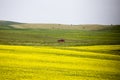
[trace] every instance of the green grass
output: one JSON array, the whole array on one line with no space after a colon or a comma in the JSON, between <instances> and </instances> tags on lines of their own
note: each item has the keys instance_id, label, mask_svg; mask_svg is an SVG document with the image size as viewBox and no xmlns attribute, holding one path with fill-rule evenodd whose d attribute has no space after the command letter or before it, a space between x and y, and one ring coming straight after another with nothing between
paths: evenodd
<instances>
[{"instance_id":1,"label":"green grass","mask_svg":"<svg viewBox=\"0 0 120 80\"><path fill-rule=\"evenodd\" d=\"M120 44L120 34L119 32L105 31L89 31L73 30L54 30L46 29L30 30L32 29L28 30L24 29L25 30L18 30L14 29L12 30L0 30L0 44L18 45L26 45L37 46L35 45L44 46L72 46L89 45L94 45L111 44ZM57 40L60 39L65 39L65 43L58 43Z\"/></svg>"},{"instance_id":2,"label":"green grass","mask_svg":"<svg viewBox=\"0 0 120 80\"><path fill-rule=\"evenodd\" d=\"M41 26L43 25L44 24L39 25L35 24L21 24L16 22L4 21L0 21L0 44L19 45L39 46L77 46L94 45L104 45L102 44L111 45L120 44L120 26L118 25L111 25L113 26L107 25L71 25L73 26L67 25L63 25L59 24L61 26L57 26L58 24L51 24L51 26L46 24L47 25ZM23 27L28 27L28 29L22 29L10 26L15 24L18 25L23 25ZM38 28L39 26L46 27L45 29L40 28L38 29L31 29L35 26L37 25ZM85 30L73 29L75 28L81 26L86 28ZM65 43L58 43L57 40L60 39L65 39ZM52 28L52 26L57 27L55 26L59 27L59 29L55 28L56 29ZM63 29L64 27L69 26L70 28L71 29L65 28L67 29ZM87 30L87 28L90 29L91 27L91 30ZM97 27L95 26L99 26L98 30ZM100 28L101 26L102 28L102 29ZM32 28L29 28L30 27Z\"/></svg>"}]
</instances>

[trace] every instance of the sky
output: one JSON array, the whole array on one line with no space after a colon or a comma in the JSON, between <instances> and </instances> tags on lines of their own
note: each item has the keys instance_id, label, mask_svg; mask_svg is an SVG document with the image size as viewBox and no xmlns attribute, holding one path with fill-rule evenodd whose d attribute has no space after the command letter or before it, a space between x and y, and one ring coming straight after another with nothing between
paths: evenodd
<instances>
[{"instance_id":1,"label":"sky","mask_svg":"<svg viewBox=\"0 0 120 80\"><path fill-rule=\"evenodd\" d=\"M120 24L120 0L0 0L0 20L5 20L21 22L28 23L52 23L69 24Z\"/></svg>"}]
</instances>

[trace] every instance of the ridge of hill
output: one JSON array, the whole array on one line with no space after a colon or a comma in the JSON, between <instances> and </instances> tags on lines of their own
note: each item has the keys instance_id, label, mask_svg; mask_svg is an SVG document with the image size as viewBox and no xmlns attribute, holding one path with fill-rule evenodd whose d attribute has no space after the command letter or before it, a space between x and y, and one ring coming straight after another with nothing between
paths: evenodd
<instances>
[{"instance_id":1,"label":"ridge of hill","mask_svg":"<svg viewBox=\"0 0 120 80\"><path fill-rule=\"evenodd\" d=\"M22 24L18 22L10 21L0 20L0 29L3 29L1 30L6 29L16 29L13 27L9 25L18 24Z\"/></svg>"},{"instance_id":2,"label":"ridge of hill","mask_svg":"<svg viewBox=\"0 0 120 80\"><path fill-rule=\"evenodd\" d=\"M15 24L11 25L12 27L22 29L64 29L77 30L102 30L108 28L108 26L104 25L72 25L58 24Z\"/></svg>"},{"instance_id":3,"label":"ridge of hill","mask_svg":"<svg viewBox=\"0 0 120 80\"><path fill-rule=\"evenodd\" d=\"M84 24L78 25L74 25L60 24L44 24L40 23L42 24L36 23L38 24L30 23L22 23L11 21L0 20L0 29L57 29L72 30L110 30L119 29L120 27L120 25L105 25L91 24L85 24L83 25Z\"/></svg>"},{"instance_id":4,"label":"ridge of hill","mask_svg":"<svg viewBox=\"0 0 120 80\"><path fill-rule=\"evenodd\" d=\"M0 20L0 25L11 25L16 24L20 24L22 23L11 21Z\"/></svg>"}]
</instances>

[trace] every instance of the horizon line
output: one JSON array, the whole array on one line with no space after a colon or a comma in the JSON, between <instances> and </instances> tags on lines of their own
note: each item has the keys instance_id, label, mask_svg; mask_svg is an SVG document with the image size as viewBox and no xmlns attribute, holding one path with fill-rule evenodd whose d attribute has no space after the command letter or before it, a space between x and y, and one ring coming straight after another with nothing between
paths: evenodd
<instances>
[{"instance_id":1,"label":"horizon line","mask_svg":"<svg viewBox=\"0 0 120 80\"><path fill-rule=\"evenodd\" d=\"M100 23L76 23L78 24L72 23L56 23L52 22L54 23L50 22L25 22L12 20L0 20L1 21L9 21L18 23L27 24L54 24L67 25L120 25L120 23L118 24L108 23L110 24L106 24L102 23L104 24Z\"/></svg>"}]
</instances>

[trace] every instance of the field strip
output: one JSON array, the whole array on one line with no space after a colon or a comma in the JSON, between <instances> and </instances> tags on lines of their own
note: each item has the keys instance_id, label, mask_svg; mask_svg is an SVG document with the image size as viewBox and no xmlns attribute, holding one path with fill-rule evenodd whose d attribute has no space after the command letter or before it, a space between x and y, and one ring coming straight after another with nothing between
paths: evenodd
<instances>
[{"instance_id":1,"label":"field strip","mask_svg":"<svg viewBox=\"0 0 120 80\"><path fill-rule=\"evenodd\" d=\"M21 75L20 79L23 80L27 79L28 80L47 80L46 76L49 77L50 80L64 80L68 79L77 80L119 80L120 70L119 65L120 67L120 56L118 55L114 55L103 53L97 53L97 51L102 50L103 46L104 47L103 52L105 48L108 51L114 50L118 50L120 46L119 45L115 46L113 45L93 46L67 47L53 47L47 46L49 47L39 46L16 46L4 45L0 45L0 75L1 73L0 79L3 80L9 80L14 79L20 75ZM96 52L91 52L91 48L92 50L96 50ZM73 49L80 49L77 51L71 49ZM89 50L90 48L90 52L85 50ZM17 73L15 74L13 76L13 73ZM84 51L80 51L80 50L84 50ZM10 75L11 73L12 77ZM57 77L52 77L55 76ZM29 78L28 76L29 74Z\"/></svg>"}]
</instances>

